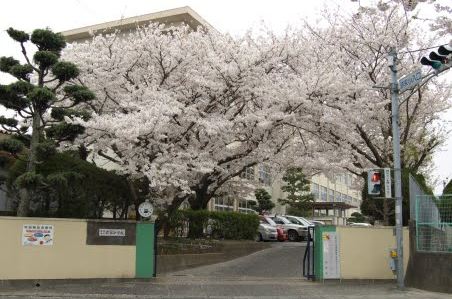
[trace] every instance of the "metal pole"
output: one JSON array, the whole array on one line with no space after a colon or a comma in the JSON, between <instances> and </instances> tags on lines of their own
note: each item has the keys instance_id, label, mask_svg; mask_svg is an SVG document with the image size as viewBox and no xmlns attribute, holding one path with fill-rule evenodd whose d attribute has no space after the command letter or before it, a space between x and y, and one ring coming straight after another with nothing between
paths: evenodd
<instances>
[{"instance_id":1,"label":"metal pole","mask_svg":"<svg viewBox=\"0 0 452 299\"><path fill-rule=\"evenodd\" d=\"M403 233L402 229L403 225L402 208L402 188L401 173L400 150L400 140L399 119L398 94L397 63L397 53L395 48L393 46L390 53L390 60L391 78L392 79L391 86L392 116L393 149L394 170L395 188L395 195L396 201L395 205L396 229L397 257L397 266L396 270L397 276L397 284L400 289L404 289L404 279L403 256Z\"/></svg>"}]
</instances>

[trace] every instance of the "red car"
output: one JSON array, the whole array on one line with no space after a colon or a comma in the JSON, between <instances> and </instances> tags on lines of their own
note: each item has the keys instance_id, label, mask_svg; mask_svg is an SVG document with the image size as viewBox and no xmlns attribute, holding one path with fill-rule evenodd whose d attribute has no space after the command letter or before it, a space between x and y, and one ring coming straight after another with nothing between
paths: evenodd
<instances>
[{"instance_id":1,"label":"red car","mask_svg":"<svg viewBox=\"0 0 452 299\"><path fill-rule=\"evenodd\" d=\"M281 242L288 240L288 235L284 230L282 226L277 224L270 218L266 216L261 216L262 219L270 225L276 227L277 231L277 240Z\"/></svg>"}]
</instances>

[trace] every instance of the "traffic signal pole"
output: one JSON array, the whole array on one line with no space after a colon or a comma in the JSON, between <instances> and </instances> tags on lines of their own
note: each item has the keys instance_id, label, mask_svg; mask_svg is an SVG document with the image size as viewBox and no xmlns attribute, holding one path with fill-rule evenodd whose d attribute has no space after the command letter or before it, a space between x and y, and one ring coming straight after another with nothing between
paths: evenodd
<instances>
[{"instance_id":1,"label":"traffic signal pole","mask_svg":"<svg viewBox=\"0 0 452 299\"><path fill-rule=\"evenodd\" d=\"M396 231L397 255L397 265L396 270L397 280L397 284L400 289L404 289L404 278L403 255L403 237L402 196L401 166L400 157L400 140L399 117L399 110L398 95L399 91L397 73L397 53L395 48L393 46L389 54L389 66L391 70L391 91L392 113L392 126L394 173L395 197L395 209Z\"/></svg>"}]
</instances>

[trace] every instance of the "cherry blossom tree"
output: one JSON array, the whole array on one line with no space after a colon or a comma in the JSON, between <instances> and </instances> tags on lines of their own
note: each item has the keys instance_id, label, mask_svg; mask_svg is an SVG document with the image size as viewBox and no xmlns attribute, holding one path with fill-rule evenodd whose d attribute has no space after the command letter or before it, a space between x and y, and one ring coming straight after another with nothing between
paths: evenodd
<instances>
[{"instance_id":1,"label":"cherry blossom tree","mask_svg":"<svg viewBox=\"0 0 452 299\"><path fill-rule=\"evenodd\" d=\"M88 122L74 116L66 121L85 126L87 131L77 144L86 145L92 152L120 165L122 170L132 176L145 176L154 188L163 194L158 204L169 214L186 199L193 209L203 209L221 188L249 167L264 162L283 168L302 166L308 176L316 170L344 168L359 175L368 167L390 167L392 163L391 105L388 89L374 89L374 85L388 86L389 72L386 59L390 46L396 46L399 51L399 74L407 74L417 67L422 51L413 51L431 46L434 40L414 25L421 20L408 18L401 6L388 3L372 7L360 6L356 14L348 16L327 11L321 26L307 24L299 30L290 30L280 36L270 33L234 38L214 32L190 31L185 27L169 28L153 25L125 34L100 35L85 43L75 44L65 54L66 58L81 64L81 83L95 92L98 99L87 104L95 113ZM449 107L450 88L440 79L433 78L418 89L406 92L400 99L402 166L418 172L429 166L431 155L444 140L445 131L437 121L440 113Z\"/></svg>"},{"instance_id":2,"label":"cherry blossom tree","mask_svg":"<svg viewBox=\"0 0 452 299\"><path fill-rule=\"evenodd\" d=\"M286 65L290 35L278 36L270 35L253 37L249 34L237 39L213 32L191 31L186 28L166 28L153 24L125 35L120 33L104 36L95 36L91 41L72 45L72 50L65 52L65 57L81 65L81 82L96 93L98 100L88 103L94 114L88 122L75 117L71 121L86 127L86 134L78 142L86 145L95 153L120 165L123 171L137 176L146 175L154 188L164 193L163 201L158 203L169 215L186 199L193 209L203 209L222 186L249 167L264 161L274 161L280 165L287 161L296 161L292 154L284 155L296 147L298 160L305 157L312 161L311 153L320 152L312 149L316 144L310 136L314 131L305 91L301 87L292 91L287 87L293 73Z\"/></svg>"},{"instance_id":3,"label":"cherry blossom tree","mask_svg":"<svg viewBox=\"0 0 452 299\"><path fill-rule=\"evenodd\" d=\"M391 108L389 88L374 88L374 86L389 87L390 75L387 58L391 46L398 48L398 68L399 76L410 73L420 66L419 60L426 52L417 50L431 47L437 41L415 24L420 21L408 18L400 7L387 4L387 7L360 7L356 14L349 16L327 12L325 19L327 26L320 28L307 24L300 34L300 41L308 41L312 44L311 51L298 54L300 59L294 59L287 63L298 73L306 72L309 68L317 70L315 89L309 96L313 103L312 111L318 120L318 138L337 148L337 155L343 157L346 169L359 175L366 169L373 167L381 168L393 166ZM401 152L402 168L421 173L430 167L432 155L445 140L448 131L439 120L441 113L451 107L450 96L451 89L446 80L433 77L419 88L402 93L400 97L400 106ZM384 216L386 220L390 213L388 208ZM303 57L310 57L308 64ZM430 70L424 69L425 73Z\"/></svg>"},{"instance_id":4,"label":"cherry blossom tree","mask_svg":"<svg viewBox=\"0 0 452 299\"><path fill-rule=\"evenodd\" d=\"M385 10L391 7L389 4L402 6L406 17L425 21L429 26L431 30L441 35L448 35L452 34L452 17L451 19L452 8L447 0L385 0L380 0L377 5L378 8ZM437 14L433 16L431 15L432 9Z\"/></svg>"},{"instance_id":5,"label":"cherry blossom tree","mask_svg":"<svg viewBox=\"0 0 452 299\"><path fill-rule=\"evenodd\" d=\"M392 140L390 95L388 89L372 88L376 86L389 86L390 76L387 60L387 55L391 46L396 46L399 52L399 75L406 74L421 66L419 61L424 52L410 50L426 48L433 42L413 25L411 20L407 21L400 9L395 6L383 11L379 9L361 7L358 13L350 17L338 15L327 15L329 27L320 29L307 25L302 37L312 43L311 51L302 54L310 59L310 63L300 60L288 61L298 74L310 68L317 69L316 87L310 96L314 104L312 111L319 119L318 126L320 138L337 147L338 152L350 161L349 170L359 174L368 167L388 167L392 165ZM450 107L450 87L440 79L432 79L418 89L403 93L400 97L400 109L402 160L402 167L417 171L428 165L432 154L445 139L445 130L437 121L441 112Z\"/></svg>"}]
</instances>

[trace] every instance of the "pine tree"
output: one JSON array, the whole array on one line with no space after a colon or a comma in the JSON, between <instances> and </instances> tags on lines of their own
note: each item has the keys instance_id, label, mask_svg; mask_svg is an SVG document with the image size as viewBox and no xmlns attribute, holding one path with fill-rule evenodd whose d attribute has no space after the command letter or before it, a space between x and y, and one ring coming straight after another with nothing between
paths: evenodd
<instances>
[{"instance_id":1,"label":"pine tree","mask_svg":"<svg viewBox=\"0 0 452 299\"><path fill-rule=\"evenodd\" d=\"M314 201L314 197L310 191L310 181L306 177L301 168L297 167L293 168L288 168L282 179L286 184L281 188L288 196L284 199L278 199L278 202L283 205L288 204L289 206L290 214L294 214L298 215L303 216L310 210Z\"/></svg>"},{"instance_id":2,"label":"pine tree","mask_svg":"<svg viewBox=\"0 0 452 299\"><path fill-rule=\"evenodd\" d=\"M16 179L16 183L20 189L19 202L17 212L17 216L27 216L32 194L32 187L41 183L42 177L36 173L36 165L44 158L55 152L55 145L63 141L71 141L85 129L79 125L66 123L64 119L71 116L88 118L88 113L77 109L82 104L94 99L94 94L84 86L75 84L74 80L79 74L79 70L75 64L60 60L61 51L65 48L66 44L63 36L48 29L37 29L32 32L31 36L25 32L10 28L6 31L12 39L20 44L21 50L25 60L24 65L12 57L0 57L0 71L8 73L18 80L8 85L0 85L0 104L5 108L16 113L13 117L0 116L0 124L4 130L24 138L27 145L27 164L26 171ZM14 156L23 150L21 144L11 139L3 141L0 145L0 150L8 151ZM26 46L29 41L38 49L30 60Z\"/></svg>"},{"instance_id":3,"label":"pine tree","mask_svg":"<svg viewBox=\"0 0 452 299\"><path fill-rule=\"evenodd\" d=\"M275 206L271 199L271 195L264 189L256 189L255 192L255 196L257 201L257 205L252 206L252 209L256 210L260 215L264 212L268 212L272 210Z\"/></svg>"}]
</instances>

